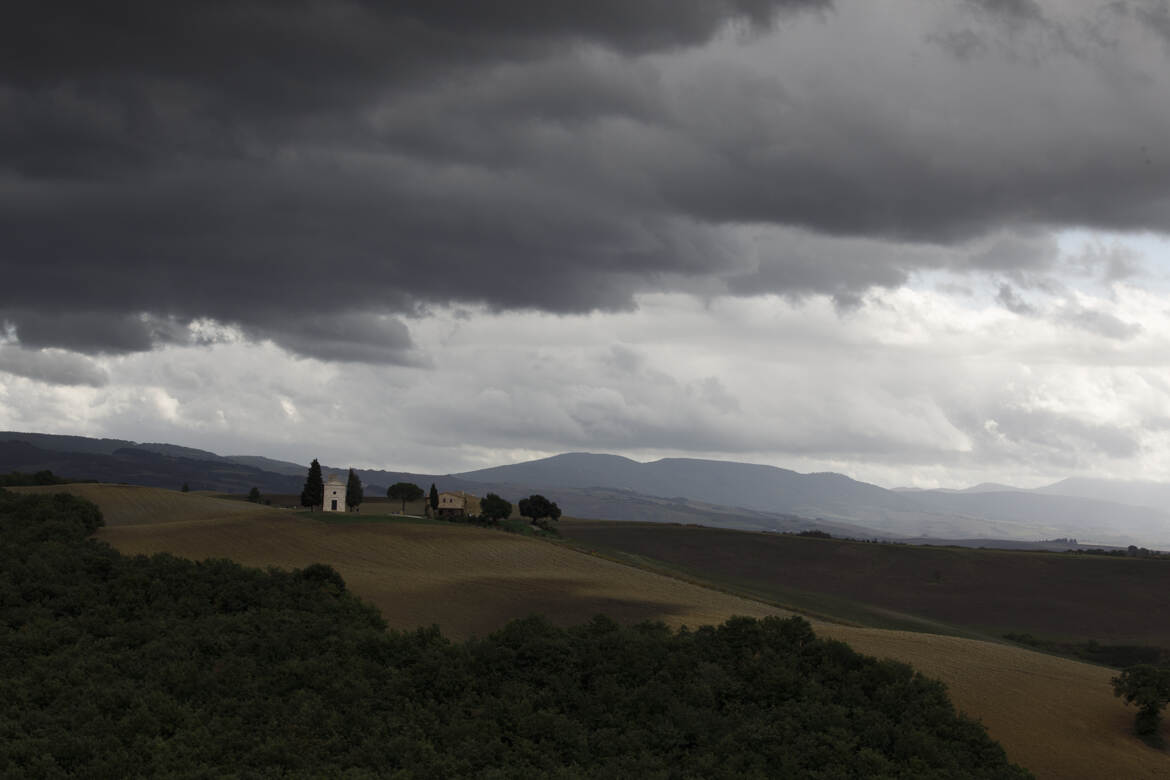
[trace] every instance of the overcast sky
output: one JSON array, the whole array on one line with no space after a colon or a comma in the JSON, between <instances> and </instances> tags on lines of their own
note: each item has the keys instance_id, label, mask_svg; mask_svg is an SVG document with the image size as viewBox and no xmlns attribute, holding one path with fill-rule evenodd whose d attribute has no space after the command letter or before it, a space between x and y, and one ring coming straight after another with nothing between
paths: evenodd
<instances>
[{"instance_id":1,"label":"overcast sky","mask_svg":"<svg viewBox=\"0 0 1170 780\"><path fill-rule=\"evenodd\" d=\"M0 29L0 428L157 441L307 462L447 473L572 451L744 460L809 471L834 470L883 485L958 486L989 480L1032 486L1075 474L1170 480L1170 1L1138 0L1104 3L1021 0L531 0L254 3L29 3Z\"/></svg>"}]
</instances>

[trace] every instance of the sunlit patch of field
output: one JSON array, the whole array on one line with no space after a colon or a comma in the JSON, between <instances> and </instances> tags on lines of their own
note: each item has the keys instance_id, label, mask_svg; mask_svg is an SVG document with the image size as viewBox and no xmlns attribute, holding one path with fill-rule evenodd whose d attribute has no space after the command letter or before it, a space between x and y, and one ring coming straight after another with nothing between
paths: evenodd
<instances>
[{"instance_id":1,"label":"sunlit patch of field","mask_svg":"<svg viewBox=\"0 0 1170 780\"><path fill-rule=\"evenodd\" d=\"M115 486L80 486L108 517L140 520L110 524L97 535L126 554L167 552L189 558L228 557L247 565L295 568L322 561L340 571L352 592L378 607L391 628L406 629L436 623L452 638L486 634L511 619L537 612L565 625L581 622L600 612L624 621L661 620L673 626L718 623L733 615L784 614L774 607L534 539L463 525L399 523L326 524L307 513L289 513L242 504L243 513L227 514L219 504L241 503L207 498L201 517L185 495L163 490L148 507L146 494ZM861 652L903 661L947 684L957 708L981 720L1014 760L1044 778L1170 778L1170 755L1150 748L1131 735L1134 712L1110 693L1110 670L1009 646L948 636L814 623L819 634L845 641ZM135 508L122 506L123 502L140 502Z\"/></svg>"},{"instance_id":2,"label":"sunlit patch of field","mask_svg":"<svg viewBox=\"0 0 1170 780\"><path fill-rule=\"evenodd\" d=\"M1000 742L1013 760L1043 778L1170 778L1170 754L1147 746L1132 735L1135 710L1111 695L1110 679L1116 672L1100 667L999 644L949 636L816 623L817 634L845 641L859 652L909 663L924 675L944 681L957 708L981 720L993 738ZM1170 739L1170 727L1164 727L1165 736Z\"/></svg>"},{"instance_id":3,"label":"sunlit patch of field","mask_svg":"<svg viewBox=\"0 0 1170 780\"><path fill-rule=\"evenodd\" d=\"M227 557L247 565L297 568L321 561L338 569L352 591L379 608L390 627L406 629L438 623L446 635L456 638L487 634L512 619L541 612L560 624L575 624L602 612L622 621L660 619L674 626L716 623L731 614L763 615L781 614L781 610L534 540L496 531L466 526L404 523L325 524L305 516L250 516L193 522L103 528L98 535L126 554L168 552L189 558Z\"/></svg>"}]
</instances>

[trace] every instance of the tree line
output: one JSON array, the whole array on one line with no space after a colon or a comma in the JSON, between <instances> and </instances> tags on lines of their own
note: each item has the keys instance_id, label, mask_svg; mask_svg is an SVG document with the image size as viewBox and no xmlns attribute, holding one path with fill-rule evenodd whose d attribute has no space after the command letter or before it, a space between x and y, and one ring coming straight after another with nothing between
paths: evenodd
<instances>
[{"instance_id":1,"label":"tree line","mask_svg":"<svg viewBox=\"0 0 1170 780\"><path fill-rule=\"evenodd\" d=\"M20 496L0 490L0 741L0 777L227 776L348 777L873 777L940 776L964 778L1027 777L977 723L955 713L943 686L898 663L859 656L841 642L819 640L805 620L735 618L718 627L673 631L657 622L627 628L603 617L567 630L538 617L513 622L486 638L455 644L436 628L390 633L376 611L350 594L338 572L320 563L295 571L249 569L226 560L189 561L165 555L127 557L89 536L102 522L92 503L65 495Z\"/></svg>"},{"instance_id":2,"label":"tree line","mask_svg":"<svg viewBox=\"0 0 1170 780\"><path fill-rule=\"evenodd\" d=\"M73 483L92 483L96 480L75 479L55 476L51 470L42 470L32 473L26 473L15 471L0 475L0 487L59 485Z\"/></svg>"}]
</instances>

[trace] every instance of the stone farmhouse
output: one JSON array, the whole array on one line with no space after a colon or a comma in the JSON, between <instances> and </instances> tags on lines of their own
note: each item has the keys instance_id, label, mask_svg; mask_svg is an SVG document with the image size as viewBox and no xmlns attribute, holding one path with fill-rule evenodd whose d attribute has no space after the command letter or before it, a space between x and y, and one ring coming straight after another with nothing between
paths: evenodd
<instances>
[{"instance_id":1,"label":"stone farmhouse","mask_svg":"<svg viewBox=\"0 0 1170 780\"><path fill-rule=\"evenodd\" d=\"M437 517L464 517L470 515L478 515L480 511L479 498L471 494L460 491L446 491L440 493L438 506L435 511Z\"/></svg>"}]
</instances>

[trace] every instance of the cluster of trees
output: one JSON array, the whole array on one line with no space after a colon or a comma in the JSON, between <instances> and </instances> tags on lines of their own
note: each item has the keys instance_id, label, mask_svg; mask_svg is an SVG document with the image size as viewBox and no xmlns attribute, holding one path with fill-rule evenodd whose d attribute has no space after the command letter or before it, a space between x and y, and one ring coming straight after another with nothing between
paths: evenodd
<instances>
[{"instance_id":1,"label":"cluster of trees","mask_svg":"<svg viewBox=\"0 0 1170 780\"><path fill-rule=\"evenodd\" d=\"M538 494L534 494L526 498L520 499L517 506L520 516L528 518L532 522L548 530L548 522L558 520L561 516L561 511L557 504ZM512 516L513 505L495 493L489 492L480 502L481 516L489 522L496 523Z\"/></svg>"},{"instance_id":2,"label":"cluster of trees","mask_svg":"<svg viewBox=\"0 0 1170 780\"><path fill-rule=\"evenodd\" d=\"M87 536L102 523L96 506L69 496L17 496L0 490L0 776L216 776L220 775L498 777L717 777L868 776L1025 777L978 724L955 714L942 686L900 664L859 656L842 643L820 640L802 619L734 619L721 626L673 632L659 623L626 628L602 617L577 628L561 629L538 617L512 623L485 639L453 644L435 628L406 633L387 632L377 612L349 594L338 572L320 564L292 572L248 569L224 560L195 563L165 555L126 557Z\"/></svg>"},{"instance_id":3,"label":"cluster of trees","mask_svg":"<svg viewBox=\"0 0 1170 780\"><path fill-rule=\"evenodd\" d=\"M501 528L510 532L533 533L528 525L504 522L511 518L513 513L513 504L495 493L489 492L480 501L480 513L462 519L467 522L490 527ZM560 519L561 511L557 504L538 494L519 500L517 507L520 516L529 519L530 523L546 534L557 535L557 531L552 527L551 522Z\"/></svg>"}]
</instances>

